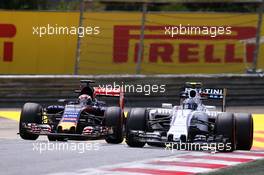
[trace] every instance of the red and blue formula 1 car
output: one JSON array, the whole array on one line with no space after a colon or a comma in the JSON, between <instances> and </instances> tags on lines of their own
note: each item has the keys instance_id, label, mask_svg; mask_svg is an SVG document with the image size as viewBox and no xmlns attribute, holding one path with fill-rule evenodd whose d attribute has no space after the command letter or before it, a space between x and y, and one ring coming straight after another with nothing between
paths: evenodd
<instances>
[{"instance_id":1,"label":"red and blue formula 1 car","mask_svg":"<svg viewBox=\"0 0 264 175\"><path fill-rule=\"evenodd\" d=\"M62 141L70 139L94 139L105 138L106 142L116 144L123 142L124 101L124 97L123 92L119 89L109 89L97 87L91 87L90 84L95 82L88 80L81 80L81 84L86 84L78 91L79 95L78 99L67 102L66 105L51 105L45 108L43 108L40 104L34 103L28 103L24 104L20 117L19 128L20 137L26 140L36 140L41 135L46 135L50 141ZM97 96L115 97L119 97L119 106L108 107L105 102L97 100Z\"/></svg>"}]
</instances>

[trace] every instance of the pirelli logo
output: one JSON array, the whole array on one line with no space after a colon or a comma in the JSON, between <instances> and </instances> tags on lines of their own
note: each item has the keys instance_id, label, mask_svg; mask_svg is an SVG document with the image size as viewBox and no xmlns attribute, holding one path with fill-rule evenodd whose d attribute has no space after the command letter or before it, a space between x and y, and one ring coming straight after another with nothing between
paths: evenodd
<instances>
[{"instance_id":1,"label":"pirelli logo","mask_svg":"<svg viewBox=\"0 0 264 175\"><path fill-rule=\"evenodd\" d=\"M176 35L173 37L164 34L166 26L145 26L145 40L144 55L142 55L142 59L149 63L157 63L158 61L164 63L172 63L176 61L183 64L194 63L198 63L202 61L204 63L238 63L247 62L249 63L253 61L253 53L255 48L255 44L247 44L242 49L244 54L238 53L237 47L241 47L242 43L238 41L255 37L256 33L256 27L241 27L231 26L232 30L232 35L219 35L214 37L203 35ZM140 25L116 25L114 28L113 63L127 63L131 56L131 50L132 50L134 62L137 62L137 53L139 48L140 32Z\"/></svg>"},{"instance_id":2,"label":"pirelli logo","mask_svg":"<svg viewBox=\"0 0 264 175\"><path fill-rule=\"evenodd\" d=\"M12 24L0 24L0 38L6 39L13 38L16 34L16 27ZM5 41L4 39L3 46L3 54L2 58L4 62L12 62L13 58L13 47L14 43L10 41Z\"/></svg>"}]
</instances>

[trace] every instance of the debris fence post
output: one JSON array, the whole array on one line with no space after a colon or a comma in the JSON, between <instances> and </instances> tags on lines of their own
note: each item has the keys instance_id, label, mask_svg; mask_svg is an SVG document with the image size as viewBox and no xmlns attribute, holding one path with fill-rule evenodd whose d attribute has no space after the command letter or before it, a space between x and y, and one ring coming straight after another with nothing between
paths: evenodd
<instances>
[{"instance_id":1,"label":"debris fence post","mask_svg":"<svg viewBox=\"0 0 264 175\"><path fill-rule=\"evenodd\" d=\"M140 41L138 49L137 58L136 70L136 74L141 74L141 68L142 58L144 51L144 37L145 25L146 19L147 7L147 3L143 3L142 6L142 13L141 24L140 37Z\"/></svg>"}]
</instances>

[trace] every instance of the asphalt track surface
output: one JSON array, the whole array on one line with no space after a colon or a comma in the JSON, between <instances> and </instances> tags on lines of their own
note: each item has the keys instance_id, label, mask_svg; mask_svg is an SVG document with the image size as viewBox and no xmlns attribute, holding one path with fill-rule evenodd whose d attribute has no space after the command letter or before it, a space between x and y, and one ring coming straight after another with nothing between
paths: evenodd
<instances>
[{"instance_id":1,"label":"asphalt track surface","mask_svg":"<svg viewBox=\"0 0 264 175\"><path fill-rule=\"evenodd\" d=\"M104 140L84 141L52 142L48 142L47 138L43 136L36 141L27 141L23 140L17 135L18 129L18 124L17 120L19 115L19 111L7 109L0 110L0 155L1 159L0 164L0 175L5 175L18 174L22 175L35 174L52 174L59 175L66 174L70 175L81 174L140 174L160 174L164 175L177 174L192 174L211 171L217 169L248 162L258 159L264 158L264 114L264 107L237 107L228 109L229 111L240 112L250 112L254 113L254 123L257 129L255 131L254 148L249 152L238 151L231 153L218 153L214 154L206 152L196 152L169 150L163 148L159 148L147 146L143 148L129 148L125 143L117 145L107 144Z\"/></svg>"}]
</instances>

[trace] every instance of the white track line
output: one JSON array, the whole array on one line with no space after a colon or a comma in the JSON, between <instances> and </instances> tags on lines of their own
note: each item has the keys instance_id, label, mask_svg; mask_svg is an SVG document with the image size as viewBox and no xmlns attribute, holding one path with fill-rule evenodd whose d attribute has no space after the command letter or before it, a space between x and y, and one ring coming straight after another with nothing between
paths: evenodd
<instances>
[{"instance_id":1,"label":"white track line","mask_svg":"<svg viewBox=\"0 0 264 175\"><path fill-rule=\"evenodd\" d=\"M144 169L158 170L175 171L188 172L193 173L204 172L212 170L213 169L205 168L190 167L186 166L176 166L160 165L153 165L145 163L135 163L125 167L126 168L130 168L137 169L135 168Z\"/></svg>"},{"instance_id":2,"label":"white track line","mask_svg":"<svg viewBox=\"0 0 264 175\"><path fill-rule=\"evenodd\" d=\"M201 158L189 159L175 157L175 158L166 159L164 160L162 158L162 161L178 161L184 162L195 163L200 163L198 162L209 164L217 164L230 166L235 165L240 163L238 162L229 161L219 160L210 160Z\"/></svg>"}]
</instances>

